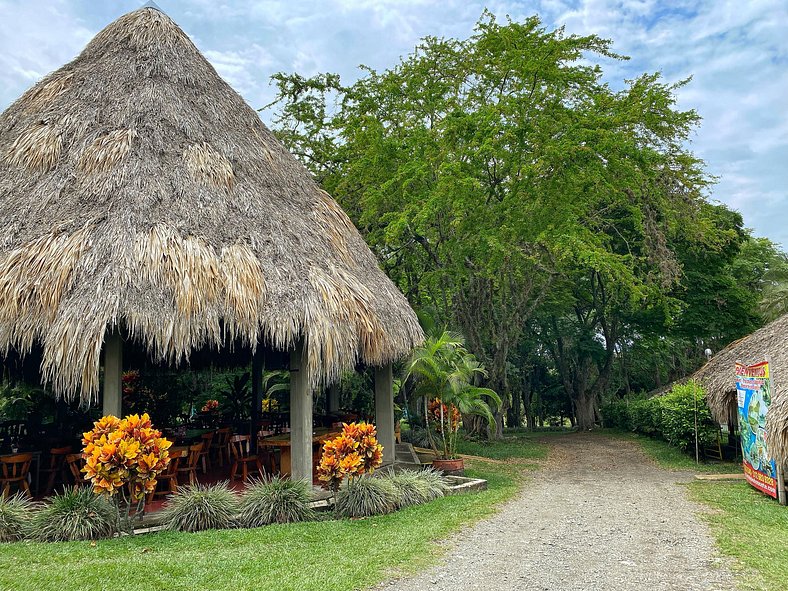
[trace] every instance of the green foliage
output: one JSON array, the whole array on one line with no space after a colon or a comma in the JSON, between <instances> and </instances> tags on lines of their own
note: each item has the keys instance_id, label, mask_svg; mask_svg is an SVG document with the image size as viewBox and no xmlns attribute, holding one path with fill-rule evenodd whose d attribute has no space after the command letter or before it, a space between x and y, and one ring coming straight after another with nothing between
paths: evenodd
<instances>
[{"instance_id":1,"label":"green foliage","mask_svg":"<svg viewBox=\"0 0 788 591\"><path fill-rule=\"evenodd\" d=\"M696 408L697 412L699 446L702 448L716 443L720 427L714 421L706 404L702 387L693 380L683 384L677 384L666 395L649 398L640 397L615 400L603 406L602 410L606 427L622 429L653 437L662 437L671 445L685 452L694 447Z\"/></svg>"},{"instance_id":2,"label":"green foliage","mask_svg":"<svg viewBox=\"0 0 788 591\"><path fill-rule=\"evenodd\" d=\"M238 524L242 527L258 527L274 523L287 523L305 521L315 518L315 514L310 507L311 495L311 488L307 482L280 478L279 475L254 481L248 486L241 497L238 516Z\"/></svg>"},{"instance_id":3,"label":"green foliage","mask_svg":"<svg viewBox=\"0 0 788 591\"><path fill-rule=\"evenodd\" d=\"M697 413L698 435L699 444L701 448L716 443L719 432L719 425L712 419L711 414L706 404L702 387L693 380L684 384L677 385L667 394L659 398L659 402L662 410L662 419L660 425L662 436L671 444L686 452L695 445L695 422Z\"/></svg>"},{"instance_id":4,"label":"green foliage","mask_svg":"<svg viewBox=\"0 0 788 591\"><path fill-rule=\"evenodd\" d=\"M426 428L418 425L414 425L407 429L403 429L401 432L401 438L404 443L410 443L416 447L426 448L430 447L430 437L434 437L438 436L434 432L428 433Z\"/></svg>"},{"instance_id":5,"label":"green foliage","mask_svg":"<svg viewBox=\"0 0 788 591\"><path fill-rule=\"evenodd\" d=\"M239 504L239 499L225 481L211 485L196 484L180 488L176 494L170 497L158 517L159 523L171 530L193 532L214 529L222 529L235 527Z\"/></svg>"},{"instance_id":6,"label":"green foliage","mask_svg":"<svg viewBox=\"0 0 788 591\"><path fill-rule=\"evenodd\" d=\"M501 399L496 392L488 388L477 387L475 383L478 378L486 375L486 369L466 350L461 336L444 330L441 334L429 335L424 344L414 349L406 366L406 379L415 378L415 395L423 397L425 406L425 415L430 416L426 405L436 398L449 407L454 406L464 415L479 416L486 420L492 429L496 426L492 409L501 406ZM435 426L441 446L441 455L445 458L456 458L456 446L459 424L453 423L450 413ZM432 448L438 453L438 450L428 424L427 433Z\"/></svg>"},{"instance_id":7,"label":"green foliage","mask_svg":"<svg viewBox=\"0 0 788 591\"><path fill-rule=\"evenodd\" d=\"M422 504L444 496L446 489L446 485L441 475L431 470L421 471L407 470L402 471L382 477L391 483L397 491L399 499L398 504L399 508Z\"/></svg>"},{"instance_id":8,"label":"green foliage","mask_svg":"<svg viewBox=\"0 0 788 591\"><path fill-rule=\"evenodd\" d=\"M460 327L467 340L467 347L488 370L484 384L501 395L500 414L518 392L509 369L534 360L551 378L539 401L552 396L559 414L571 408L583 427L593 427L596 403L611 390L649 390L693 370L707 345L715 349L760 322L755 307L763 268L757 248L740 260L738 253L749 244L739 214L704 201L709 179L702 163L686 147L700 119L695 111L679 109L675 96L686 81L666 82L657 74L637 75L618 91L603 81L602 60L618 59L607 40L546 29L537 16L517 22L498 20L486 10L468 39L425 38L410 56L383 72L365 68L359 81L345 87L337 75L276 74L275 131L315 174L360 229L390 275L417 308L434 313L440 325ZM527 340L534 355L522 354L518 345ZM641 339L654 347L639 347Z\"/></svg>"},{"instance_id":9,"label":"green foliage","mask_svg":"<svg viewBox=\"0 0 788 591\"><path fill-rule=\"evenodd\" d=\"M120 518L117 507L104 497L94 493L91 487L69 487L49 498L46 504L34 513L29 526L29 536L32 540L47 542L97 540L112 537L119 529Z\"/></svg>"},{"instance_id":10,"label":"green foliage","mask_svg":"<svg viewBox=\"0 0 788 591\"><path fill-rule=\"evenodd\" d=\"M366 475L353 479L336 494L336 511L339 516L347 518L359 518L385 514L394 511L401 503L397 488L386 478Z\"/></svg>"},{"instance_id":11,"label":"green foliage","mask_svg":"<svg viewBox=\"0 0 788 591\"><path fill-rule=\"evenodd\" d=\"M24 537L29 525L35 505L29 498L21 493L18 493L9 497L0 496L0 542L11 542L20 540Z\"/></svg>"},{"instance_id":12,"label":"green foliage","mask_svg":"<svg viewBox=\"0 0 788 591\"><path fill-rule=\"evenodd\" d=\"M629 406L629 421L632 426L637 426L637 431L643 434L651 436L658 435L662 427L662 406L659 399L651 398L634 399Z\"/></svg>"}]
</instances>

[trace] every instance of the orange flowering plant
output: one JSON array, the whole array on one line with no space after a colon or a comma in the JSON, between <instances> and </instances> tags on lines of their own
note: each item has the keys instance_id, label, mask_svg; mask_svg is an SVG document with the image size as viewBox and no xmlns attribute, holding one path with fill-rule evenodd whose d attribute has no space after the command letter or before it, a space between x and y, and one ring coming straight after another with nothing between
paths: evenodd
<instances>
[{"instance_id":1,"label":"orange flowering plant","mask_svg":"<svg viewBox=\"0 0 788 591\"><path fill-rule=\"evenodd\" d=\"M83 434L83 454L86 460L86 464L83 470L93 486L95 492L113 497L120 493L126 506L127 518L130 511L132 501L138 502L138 508L142 508L145 495L155 490L157 476L165 470L170 460L168 450L172 443L161 436L161 432L153 428L148 414L138 415L134 414L122 419L109 415L95 422L92 430Z\"/></svg>"},{"instance_id":2,"label":"orange flowering plant","mask_svg":"<svg viewBox=\"0 0 788 591\"><path fill-rule=\"evenodd\" d=\"M358 423L343 424L343 432L335 438L324 443L321 461L318 467L318 477L324 488L336 492L345 478L353 479L366 473L371 473L381 465L383 447L378 442L375 424L362 422Z\"/></svg>"}]
</instances>

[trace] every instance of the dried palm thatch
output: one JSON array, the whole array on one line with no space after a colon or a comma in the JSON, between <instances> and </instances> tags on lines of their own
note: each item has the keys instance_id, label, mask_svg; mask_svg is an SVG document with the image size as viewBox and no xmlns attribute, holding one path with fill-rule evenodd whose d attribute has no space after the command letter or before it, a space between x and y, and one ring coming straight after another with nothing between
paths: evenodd
<instances>
[{"instance_id":1,"label":"dried palm thatch","mask_svg":"<svg viewBox=\"0 0 788 591\"><path fill-rule=\"evenodd\" d=\"M708 404L715 418L721 422L727 422L736 408L735 362L753 363L769 359L775 375L771 405L767 414L766 439L769 452L777 461L788 462L788 389L788 315L785 315L747 336L732 343L718 353L703 367L694 374L693 378L701 382L705 390Z\"/></svg>"},{"instance_id":2,"label":"dried palm thatch","mask_svg":"<svg viewBox=\"0 0 788 591\"><path fill-rule=\"evenodd\" d=\"M107 331L120 327L129 338L143 344L155 361L180 363L195 349L222 346L238 338L253 349L262 344L286 351L302 338L308 353L311 385L329 383L359 362L377 366L401 357L422 340L422 331L406 300L386 276L348 217L262 123L256 113L222 79L173 20L154 8L144 8L121 17L98 34L75 60L47 76L0 115L0 351L14 349L25 355L37 343L43 346L42 376L60 396L93 401L97 393L101 349Z\"/></svg>"}]
</instances>

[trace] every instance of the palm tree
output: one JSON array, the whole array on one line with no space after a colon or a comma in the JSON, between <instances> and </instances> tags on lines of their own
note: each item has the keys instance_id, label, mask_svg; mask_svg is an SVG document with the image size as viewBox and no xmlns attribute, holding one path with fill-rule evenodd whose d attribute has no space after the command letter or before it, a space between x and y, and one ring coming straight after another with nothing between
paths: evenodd
<instances>
[{"instance_id":1,"label":"palm tree","mask_svg":"<svg viewBox=\"0 0 788 591\"><path fill-rule=\"evenodd\" d=\"M497 393L490 389L476 386L478 379L487 376L486 371L473 355L466 350L461 335L444 330L441 334L428 337L424 344L414 350L406 369L406 379L412 377L416 383L415 392L424 398L425 417L431 417L441 438L442 452L438 449L429 426L427 430L431 448L447 460L455 457L459 422L455 416L458 410L459 414L482 416L494 429L495 421L490 404L501 405L501 400Z\"/></svg>"}]
</instances>

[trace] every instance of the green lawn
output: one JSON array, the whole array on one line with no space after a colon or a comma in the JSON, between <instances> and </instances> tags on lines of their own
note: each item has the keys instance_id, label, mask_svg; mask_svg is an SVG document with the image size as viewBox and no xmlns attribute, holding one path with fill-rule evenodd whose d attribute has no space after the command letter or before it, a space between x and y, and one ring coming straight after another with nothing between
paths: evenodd
<instances>
[{"instance_id":1,"label":"green lawn","mask_svg":"<svg viewBox=\"0 0 788 591\"><path fill-rule=\"evenodd\" d=\"M217 590L335 591L365 588L398 573L410 572L433 562L442 550L434 542L493 512L496 505L512 496L522 481L522 464L475 461L469 462L469 474L489 479L489 489L483 493L449 497L389 515L358 521L326 521L244 530L211 531L195 534L159 533L99 542L42 544L26 542L0 545L0 590L31 589L36 591L161 590ZM530 438L504 444L510 457L532 458L544 455L542 447ZM495 445L489 451L495 454L502 453Z\"/></svg>"},{"instance_id":2,"label":"green lawn","mask_svg":"<svg viewBox=\"0 0 788 591\"><path fill-rule=\"evenodd\" d=\"M742 469L741 464L727 461L722 462L696 463L694 457L682 452L677 448L670 446L664 440L648 437L635 433L614 429L604 429L597 432L605 435L637 441L641 446L644 452L656 462L660 467L671 470L683 470L701 473L740 473Z\"/></svg>"},{"instance_id":3,"label":"green lawn","mask_svg":"<svg viewBox=\"0 0 788 591\"><path fill-rule=\"evenodd\" d=\"M518 459L523 460L539 460L547 456L548 446L536 444L536 440L544 434L540 432L532 433L516 430L518 431L507 431L502 440L467 440L460 438L458 442L458 453L465 455L477 456L500 460Z\"/></svg>"},{"instance_id":4,"label":"green lawn","mask_svg":"<svg viewBox=\"0 0 788 591\"><path fill-rule=\"evenodd\" d=\"M745 589L785 589L788 583L788 508L781 506L774 500L758 492L744 482L708 482L696 481L689 485L691 497L710 507L712 511L704 516L710 524L718 545L724 553L737 559L741 572L739 578L740 586Z\"/></svg>"}]
</instances>

